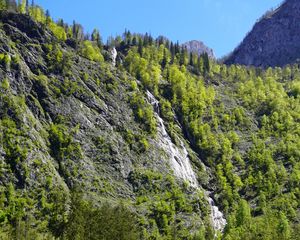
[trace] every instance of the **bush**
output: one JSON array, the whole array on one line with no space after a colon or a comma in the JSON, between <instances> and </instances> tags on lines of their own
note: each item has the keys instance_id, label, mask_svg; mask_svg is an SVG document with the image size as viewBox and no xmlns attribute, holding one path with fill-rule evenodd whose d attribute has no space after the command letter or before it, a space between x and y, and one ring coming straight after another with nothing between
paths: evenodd
<instances>
[{"instance_id":1,"label":"bush","mask_svg":"<svg viewBox=\"0 0 300 240\"><path fill-rule=\"evenodd\" d=\"M49 25L50 30L52 31L56 38L62 41L64 41L68 38L67 37L66 33L63 27L59 26L56 24L52 22Z\"/></svg>"},{"instance_id":2,"label":"bush","mask_svg":"<svg viewBox=\"0 0 300 240\"><path fill-rule=\"evenodd\" d=\"M81 55L86 58L92 61L100 62L104 62L104 59L101 53L99 48L93 43L90 41L87 40L83 42L83 45L80 51Z\"/></svg>"},{"instance_id":3,"label":"bush","mask_svg":"<svg viewBox=\"0 0 300 240\"><path fill-rule=\"evenodd\" d=\"M2 83L1 86L4 91L6 91L10 88L10 84L8 79L6 78L5 78Z\"/></svg>"},{"instance_id":4,"label":"bush","mask_svg":"<svg viewBox=\"0 0 300 240\"><path fill-rule=\"evenodd\" d=\"M5 53L1 53L0 56L0 63L4 65L5 68L6 66L6 69L9 69L11 64L11 57L10 55Z\"/></svg>"}]
</instances>

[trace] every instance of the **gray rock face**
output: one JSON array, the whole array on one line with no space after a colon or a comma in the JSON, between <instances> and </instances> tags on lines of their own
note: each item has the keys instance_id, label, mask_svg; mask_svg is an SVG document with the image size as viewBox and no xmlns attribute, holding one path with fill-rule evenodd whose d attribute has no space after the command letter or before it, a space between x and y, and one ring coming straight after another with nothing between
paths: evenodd
<instances>
[{"instance_id":1,"label":"gray rock face","mask_svg":"<svg viewBox=\"0 0 300 240\"><path fill-rule=\"evenodd\" d=\"M0 86L5 79L9 80L10 90L4 91L0 88L0 121L10 112L19 112L19 124L26 130L26 143L30 148L27 155L22 164L28 168L28 177L23 181L29 191L42 187L46 176L53 178L53 183L66 189L75 185L83 185L88 192L101 192L102 196L118 198L133 197L132 187L127 180L129 174L137 169L144 168L156 170L167 174L171 172L167 158L162 159L160 153L166 151L157 144L157 140L147 136L149 143L149 149L146 154L141 154L139 142L133 142L131 147L127 142L128 132L137 137L141 136L142 128L135 120L129 101L131 95L129 82L124 80L124 75L110 64L105 67L81 57L74 49L62 43L57 44L50 32L44 29L27 16L0 10L0 22L4 25L0 30L0 52L11 57L18 56L18 63L6 68L2 62L0 66ZM72 134L72 141L80 145L81 153L79 157L66 159L63 164L68 173L62 174L56 160L51 154L47 134L51 125L56 122L57 117L66 119L64 124L70 129L78 128L76 134ZM47 61L46 46L54 44L69 60L68 73L52 71L50 65L54 63ZM6 110L3 98L14 99L19 96L24 96L24 104L23 109L19 108ZM5 178L0 179L0 183L8 183L12 178L18 186L17 176L9 170L9 164L5 163L8 170ZM4 150L0 135L0 162L7 162ZM114 48L112 55L114 64L117 53ZM64 87L67 82L72 84L74 90L70 91L70 86ZM21 167L19 171L20 179L25 173ZM8 115L17 122L17 117L12 113ZM43 167L33 167L36 162ZM16 43L12 48L11 42ZM0 134L2 129L0 124Z\"/></svg>"},{"instance_id":2,"label":"gray rock face","mask_svg":"<svg viewBox=\"0 0 300 240\"><path fill-rule=\"evenodd\" d=\"M250 65L260 67L268 67L283 66L297 62L300 57L300 1L296 0L286 0L281 6L274 10L266 13L254 26L252 30L243 41L225 61L226 64L233 64Z\"/></svg>"},{"instance_id":3,"label":"gray rock face","mask_svg":"<svg viewBox=\"0 0 300 240\"><path fill-rule=\"evenodd\" d=\"M203 42L195 40L191 41L190 41L183 44L183 46L187 48L188 52L190 52L198 54L199 56L205 53L207 53L209 57L214 59L215 57L213 50L205 45Z\"/></svg>"}]
</instances>

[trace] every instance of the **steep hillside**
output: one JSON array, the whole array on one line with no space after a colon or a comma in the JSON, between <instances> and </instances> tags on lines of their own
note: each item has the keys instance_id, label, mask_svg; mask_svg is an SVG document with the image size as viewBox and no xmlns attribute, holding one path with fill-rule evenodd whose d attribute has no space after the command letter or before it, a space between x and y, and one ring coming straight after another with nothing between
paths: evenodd
<instances>
[{"instance_id":1,"label":"steep hillside","mask_svg":"<svg viewBox=\"0 0 300 240\"><path fill-rule=\"evenodd\" d=\"M59 40L45 25L33 21L30 17L12 12L1 11L0 50L1 65L0 69L1 89L0 127L1 177L1 194L6 197L10 190L14 192L16 203L8 198L4 201L2 220L13 222L28 218L49 222L49 226L58 236L63 219L53 225L53 216L45 213L59 207L57 214L63 216L67 210L70 192L76 189L84 190L87 199L91 199L95 202L118 202L123 199L134 206L141 195L150 198L153 193L163 201L172 202L173 197L180 196L190 207L177 209L182 215L178 217L190 231L178 229L178 234L186 235L196 231L204 221L207 226L211 224L209 212L209 200L205 195L194 174L189 158L193 157L193 161L197 164L199 173L207 174L199 158L188 146L188 142L183 139L181 129L177 124L173 125L172 140L166 131L166 126L151 105L151 100L140 83L126 72L118 70L110 60L105 63L99 49L95 44L88 41L79 44L73 39L66 41ZM148 203L141 202L135 211L151 215L153 204L149 199ZM22 212L18 209L9 211L12 204L21 204ZM150 236L153 227L147 222L143 222ZM109 60L114 57L110 50L103 52ZM200 211L199 207L205 209L206 213ZM194 200L198 205L191 206ZM218 227L223 228L224 224Z\"/></svg>"},{"instance_id":2,"label":"steep hillside","mask_svg":"<svg viewBox=\"0 0 300 240\"><path fill-rule=\"evenodd\" d=\"M255 24L253 28L242 42L233 52L226 61L226 64L233 64L250 65L258 67L267 67L284 66L288 64L296 63L300 57L300 47L299 43L300 39L299 29L300 13L300 2L296 0L287 0L278 8L268 12Z\"/></svg>"},{"instance_id":3,"label":"steep hillside","mask_svg":"<svg viewBox=\"0 0 300 240\"><path fill-rule=\"evenodd\" d=\"M94 30L91 37L85 36L82 27L76 23L70 26L61 21L55 22L39 7L34 5L27 8L10 5L0 12L0 188L0 239L118 239L122 240L149 239L227 239L291 239L296 240L300 238L299 216L300 212L300 81L300 70L298 65L264 70L234 65L228 66L218 63L206 55L188 54L186 49L164 38L153 39L149 34L132 34L128 31L103 45L99 31Z\"/></svg>"}]
</instances>

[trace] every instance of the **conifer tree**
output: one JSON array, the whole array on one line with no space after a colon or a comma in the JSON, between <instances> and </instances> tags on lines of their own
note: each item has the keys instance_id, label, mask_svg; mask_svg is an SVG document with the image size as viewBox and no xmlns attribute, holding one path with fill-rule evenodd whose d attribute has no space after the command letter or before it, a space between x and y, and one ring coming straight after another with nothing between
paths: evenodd
<instances>
[{"instance_id":1,"label":"conifer tree","mask_svg":"<svg viewBox=\"0 0 300 240\"><path fill-rule=\"evenodd\" d=\"M187 49L183 47L181 47L180 54L179 64L182 65L187 65L188 63L188 56Z\"/></svg>"},{"instance_id":2,"label":"conifer tree","mask_svg":"<svg viewBox=\"0 0 300 240\"><path fill-rule=\"evenodd\" d=\"M148 34L147 32L144 36L143 41L143 46L146 47L149 45L149 39Z\"/></svg>"},{"instance_id":3,"label":"conifer tree","mask_svg":"<svg viewBox=\"0 0 300 240\"><path fill-rule=\"evenodd\" d=\"M91 40L97 43L97 46L100 48L102 48L102 39L100 33L98 29L94 29L91 36Z\"/></svg>"},{"instance_id":4,"label":"conifer tree","mask_svg":"<svg viewBox=\"0 0 300 240\"><path fill-rule=\"evenodd\" d=\"M210 65L209 58L207 53L204 53L203 55L204 69L205 73L208 73L210 70Z\"/></svg>"},{"instance_id":5,"label":"conifer tree","mask_svg":"<svg viewBox=\"0 0 300 240\"><path fill-rule=\"evenodd\" d=\"M79 24L77 24L74 20L73 22L72 31L73 34L73 38L80 42L81 41L83 41L84 37L83 27Z\"/></svg>"},{"instance_id":6,"label":"conifer tree","mask_svg":"<svg viewBox=\"0 0 300 240\"><path fill-rule=\"evenodd\" d=\"M166 49L164 49L164 53L163 58L161 63L161 67L164 68L166 67L167 63L167 56Z\"/></svg>"},{"instance_id":7,"label":"conifer tree","mask_svg":"<svg viewBox=\"0 0 300 240\"><path fill-rule=\"evenodd\" d=\"M132 40L132 45L135 46L138 44L137 38L135 34Z\"/></svg>"},{"instance_id":8,"label":"conifer tree","mask_svg":"<svg viewBox=\"0 0 300 240\"><path fill-rule=\"evenodd\" d=\"M177 41L174 47L175 47L175 55L179 53L180 53L180 46L178 41Z\"/></svg>"},{"instance_id":9,"label":"conifer tree","mask_svg":"<svg viewBox=\"0 0 300 240\"><path fill-rule=\"evenodd\" d=\"M175 48L173 42L171 42L170 47L170 49L172 57L175 55Z\"/></svg>"},{"instance_id":10,"label":"conifer tree","mask_svg":"<svg viewBox=\"0 0 300 240\"><path fill-rule=\"evenodd\" d=\"M140 55L141 57L143 54L143 41L141 37L140 36L138 43L138 52Z\"/></svg>"},{"instance_id":11,"label":"conifer tree","mask_svg":"<svg viewBox=\"0 0 300 240\"><path fill-rule=\"evenodd\" d=\"M193 55L193 54L194 53L190 52L189 60L189 64L192 66L194 66Z\"/></svg>"},{"instance_id":12,"label":"conifer tree","mask_svg":"<svg viewBox=\"0 0 300 240\"><path fill-rule=\"evenodd\" d=\"M130 31L125 30L125 35L124 33L125 41L126 45L131 45L132 37L131 33L130 32Z\"/></svg>"},{"instance_id":13,"label":"conifer tree","mask_svg":"<svg viewBox=\"0 0 300 240\"><path fill-rule=\"evenodd\" d=\"M46 10L46 25L49 25L51 21L50 12L49 10Z\"/></svg>"}]
</instances>

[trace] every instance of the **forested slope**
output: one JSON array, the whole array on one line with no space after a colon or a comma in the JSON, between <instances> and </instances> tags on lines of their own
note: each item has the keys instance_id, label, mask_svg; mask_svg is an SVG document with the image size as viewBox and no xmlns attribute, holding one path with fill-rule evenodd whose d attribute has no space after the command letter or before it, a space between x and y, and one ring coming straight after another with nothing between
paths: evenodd
<instances>
[{"instance_id":1,"label":"forested slope","mask_svg":"<svg viewBox=\"0 0 300 240\"><path fill-rule=\"evenodd\" d=\"M49 239L53 236L59 239L290 239L299 239L300 129L300 70L298 65L289 65L284 68L270 68L265 70L234 65L228 66L218 63L206 55L188 54L187 49L162 37L155 39L148 34L133 34L128 31L104 44L97 29L91 36L85 35L81 26L75 22L70 27L61 20L55 22L38 6L26 6L26 1L18 6L1 1L0 60L0 161L1 165L0 182L0 219L2 239ZM222 234L223 226L217 228L217 223L222 223L222 212L227 222Z\"/></svg>"}]
</instances>

